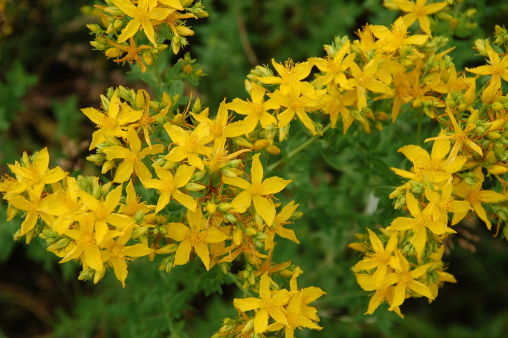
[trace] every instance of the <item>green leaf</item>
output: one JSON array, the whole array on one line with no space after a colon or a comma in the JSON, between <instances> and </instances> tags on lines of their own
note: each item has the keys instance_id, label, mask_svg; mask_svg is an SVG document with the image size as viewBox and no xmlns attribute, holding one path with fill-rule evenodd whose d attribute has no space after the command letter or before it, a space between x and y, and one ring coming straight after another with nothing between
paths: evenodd
<instances>
[{"instance_id":1,"label":"green leaf","mask_svg":"<svg viewBox=\"0 0 508 338\"><path fill-rule=\"evenodd\" d=\"M79 127L85 116L79 111L78 104L78 100L76 95L72 95L61 101L53 100L52 102L52 106L55 117L57 121L57 132L55 136L58 137L65 135L71 138L79 136L81 129Z\"/></svg>"}]
</instances>

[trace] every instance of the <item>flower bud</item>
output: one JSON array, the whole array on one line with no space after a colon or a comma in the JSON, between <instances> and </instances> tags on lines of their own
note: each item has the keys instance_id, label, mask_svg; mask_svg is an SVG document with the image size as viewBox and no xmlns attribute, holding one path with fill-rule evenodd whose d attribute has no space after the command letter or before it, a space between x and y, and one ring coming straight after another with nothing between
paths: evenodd
<instances>
[{"instance_id":1,"label":"flower bud","mask_svg":"<svg viewBox=\"0 0 508 338\"><path fill-rule=\"evenodd\" d=\"M501 175L506 173L507 171L508 173L508 168L502 165L498 164L494 164L487 168L487 169L489 173L496 175Z\"/></svg>"},{"instance_id":2,"label":"flower bud","mask_svg":"<svg viewBox=\"0 0 508 338\"><path fill-rule=\"evenodd\" d=\"M267 152L272 155L277 155L281 153L281 150L275 145L271 144L267 146L266 149Z\"/></svg>"},{"instance_id":3,"label":"flower bud","mask_svg":"<svg viewBox=\"0 0 508 338\"><path fill-rule=\"evenodd\" d=\"M176 114L173 118L173 124L177 125L181 125L185 120L185 116L182 114Z\"/></svg>"},{"instance_id":4,"label":"flower bud","mask_svg":"<svg viewBox=\"0 0 508 338\"><path fill-rule=\"evenodd\" d=\"M105 55L109 58L116 58L123 54L123 52L118 48L114 47L106 50Z\"/></svg>"},{"instance_id":5,"label":"flower bud","mask_svg":"<svg viewBox=\"0 0 508 338\"><path fill-rule=\"evenodd\" d=\"M501 138L501 134L498 132L489 132L486 137L488 138L486 139L492 140L496 140L500 138Z\"/></svg>"},{"instance_id":6,"label":"flower bud","mask_svg":"<svg viewBox=\"0 0 508 338\"><path fill-rule=\"evenodd\" d=\"M252 148L255 146L244 138L242 137L235 137L237 138L233 138L233 142L237 145L244 148Z\"/></svg>"},{"instance_id":7,"label":"flower bud","mask_svg":"<svg viewBox=\"0 0 508 338\"><path fill-rule=\"evenodd\" d=\"M255 142L252 148L252 149L257 150L259 150L265 148L269 143L267 139L262 139L255 141Z\"/></svg>"},{"instance_id":8,"label":"flower bud","mask_svg":"<svg viewBox=\"0 0 508 338\"><path fill-rule=\"evenodd\" d=\"M237 220L237 218L233 215L229 213L225 214L224 213L224 218L230 223L235 223Z\"/></svg>"},{"instance_id":9,"label":"flower bud","mask_svg":"<svg viewBox=\"0 0 508 338\"><path fill-rule=\"evenodd\" d=\"M219 211L224 213L227 212L233 208L233 205L229 203L222 203L218 205L218 207Z\"/></svg>"},{"instance_id":10,"label":"flower bud","mask_svg":"<svg viewBox=\"0 0 508 338\"><path fill-rule=\"evenodd\" d=\"M176 29L177 33L182 36L190 36L194 35L194 31L193 31L187 27L183 26L177 26Z\"/></svg>"},{"instance_id":11,"label":"flower bud","mask_svg":"<svg viewBox=\"0 0 508 338\"><path fill-rule=\"evenodd\" d=\"M233 243L237 246L238 246L242 243L243 235L243 231L240 229L238 228L234 231L233 236Z\"/></svg>"},{"instance_id":12,"label":"flower bud","mask_svg":"<svg viewBox=\"0 0 508 338\"><path fill-rule=\"evenodd\" d=\"M256 235L257 233L257 232L254 228L250 227L247 227L244 231L247 236L252 237Z\"/></svg>"},{"instance_id":13,"label":"flower bud","mask_svg":"<svg viewBox=\"0 0 508 338\"><path fill-rule=\"evenodd\" d=\"M149 228L145 226L142 226L134 228L131 237L132 239L136 239L140 237L146 233L148 233L147 232Z\"/></svg>"},{"instance_id":14,"label":"flower bud","mask_svg":"<svg viewBox=\"0 0 508 338\"><path fill-rule=\"evenodd\" d=\"M99 25L95 24L89 24L87 25L86 25L89 30L93 33L100 33L101 31L101 29Z\"/></svg>"},{"instance_id":15,"label":"flower bud","mask_svg":"<svg viewBox=\"0 0 508 338\"><path fill-rule=\"evenodd\" d=\"M206 206L206 211L207 209L208 213L213 214L217 211L217 205L215 203L209 202Z\"/></svg>"},{"instance_id":16,"label":"flower bud","mask_svg":"<svg viewBox=\"0 0 508 338\"><path fill-rule=\"evenodd\" d=\"M199 184L191 182L184 187L189 191L200 191L206 189L206 186Z\"/></svg>"},{"instance_id":17,"label":"flower bud","mask_svg":"<svg viewBox=\"0 0 508 338\"><path fill-rule=\"evenodd\" d=\"M227 168L222 168L221 173L222 171L223 176L230 178L234 178L237 177L237 174L233 171Z\"/></svg>"}]
</instances>

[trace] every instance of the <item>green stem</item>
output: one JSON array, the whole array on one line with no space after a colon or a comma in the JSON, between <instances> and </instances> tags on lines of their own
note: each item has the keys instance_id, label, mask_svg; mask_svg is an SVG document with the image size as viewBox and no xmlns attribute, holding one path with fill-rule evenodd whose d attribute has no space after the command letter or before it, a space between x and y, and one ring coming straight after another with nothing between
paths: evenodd
<instances>
[{"instance_id":1,"label":"green stem","mask_svg":"<svg viewBox=\"0 0 508 338\"><path fill-rule=\"evenodd\" d=\"M422 119L423 111L420 109L418 112L417 132L417 145L421 145L421 139L422 123Z\"/></svg>"},{"instance_id":2,"label":"green stem","mask_svg":"<svg viewBox=\"0 0 508 338\"><path fill-rule=\"evenodd\" d=\"M238 277L229 272L228 274L227 274L236 286L241 290L243 290L243 287L238 278Z\"/></svg>"},{"instance_id":3,"label":"green stem","mask_svg":"<svg viewBox=\"0 0 508 338\"><path fill-rule=\"evenodd\" d=\"M272 171L274 170L288 159L292 158L302 151L317 140L317 139L321 137L321 135L315 135L299 146L294 149L288 153L287 158L285 159L281 159L278 161L268 166L268 171ZM322 134L323 134L331 128L331 124L329 124L323 129Z\"/></svg>"}]
</instances>

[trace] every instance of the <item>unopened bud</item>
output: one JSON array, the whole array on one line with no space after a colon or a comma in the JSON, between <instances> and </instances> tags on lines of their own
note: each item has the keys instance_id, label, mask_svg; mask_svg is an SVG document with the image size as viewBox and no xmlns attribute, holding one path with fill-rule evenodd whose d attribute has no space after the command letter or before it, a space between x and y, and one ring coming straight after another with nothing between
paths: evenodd
<instances>
[{"instance_id":1,"label":"unopened bud","mask_svg":"<svg viewBox=\"0 0 508 338\"><path fill-rule=\"evenodd\" d=\"M220 211L225 213L226 212L227 212L233 208L233 205L229 203L222 203L218 205L219 212Z\"/></svg>"},{"instance_id":2,"label":"unopened bud","mask_svg":"<svg viewBox=\"0 0 508 338\"><path fill-rule=\"evenodd\" d=\"M224 218L230 223L235 223L237 220L237 218L233 215L229 213L225 213L227 214L224 214Z\"/></svg>"},{"instance_id":3,"label":"unopened bud","mask_svg":"<svg viewBox=\"0 0 508 338\"><path fill-rule=\"evenodd\" d=\"M101 32L101 29L99 25L95 24L89 24L87 25L86 25L89 30L93 33L97 33Z\"/></svg>"},{"instance_id":4,"label":"unopened bud","mask_svg":"<svg viewBox=\"0 0 508 338\"><path fill-rule=\"evenodd\" d=\"M233 138L233 142L237 145L244 148L252 148L255 146L244 138L242 137L235 137L237 138Z\"/></svg>"},{"instance_id":5,"label":"unopened bud","mask_svg":"<svg viewBox=\"0 0 508 338\"><path fill-rule=\"evenodd\" d=\"M276 155L280 154L280 148L278 147L274 144L271 144L266 147L266 151L271 155Z\"/></svg>"},{"instance_id":6,"label":"unopened bud","mask_svg":"<svg viewBox=\"0 0 508 338\"><path fill-rule=\"evenodd\" d=\"M105 55L109 58L114 58L119 57L123 52L118 48L114 47L106 50Z\"/></svg>"},{"instance_id":7,"label":"unopened bud","mask_svg":"<svg viewBox=\"0 0 508 338\"><path fill-rule=\"evenodd\" d=\"M248 227L243 231L250 237L254 236L258 233L257 232L254 228L250 227Z\"/></svg>"},{"instance_id":8,"label":"unopened bud","mask_svg":"<svg viewBox=\"0 0 508 338\"><path fill-rule=\"evenodd\" d=\"M214 214L217 210L217 205L214 203L210 202L206 205L206 209L210 214Z\"/></svg>"},{"instance_id":9,"label":"unopened bud","mask_svg":"<svg viewBox=\"0 0 508 338\"><path fill-rule=\"evenodd\" d=\"M244 232L240 229L238 228L234 231L233 236L233 243L238 246L242 243L243 233Z\"/></svg>"},{"instance_id":10,"label":"unopened bud","mask_svg":"<svg viewBox=\"0 0 508 338\"><path fill-rule=\"evenodd\" d=\"M221 173L222 171L223 176L230 178L234 178L237 177L237 174L233 171L227 168L222 168Z\"/></svg>"},{"instance_id":11,"label":"unopened bud","mask_svg":"<svg viewBox=\"0 0 508 338\"><path fill-rule=\"evenodd\" d=\"M189 191L200 191L207 188L206 187L206 186L199 184L191 182L184 187Z\"/></svg>"},{"instance_id":12,"label":"unopened bud","mask_svg":"<svg viewBox=\"0 0 508 338\"><path fill-rule=\"evenodd\" d=\"M266 139L262 139L255 141L255 142L252 148L252 149L257 150L259 150L265 148L269 143L270 142Z\"/></svg>"},{"instance_id":13,"label":"unopened bud","mask_svg":"<svg viewBox=\"0 0 508 338\"><path fill-rule=\"evenodd\" d=\"M185 120L185 116L182 114L179 114L175 115L172 122L173 122L173 124L177 125L181 125Z\"/></svg>"}]
</instances>

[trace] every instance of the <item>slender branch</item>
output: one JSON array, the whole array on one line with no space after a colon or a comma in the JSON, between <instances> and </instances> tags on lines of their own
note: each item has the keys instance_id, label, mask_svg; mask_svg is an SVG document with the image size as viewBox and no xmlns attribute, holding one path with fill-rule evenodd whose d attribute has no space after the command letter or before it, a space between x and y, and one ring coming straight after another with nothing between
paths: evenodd
<instances>
[{"instance_id":1,"label":"slender branch","mask_svg":"<svg viewBox=\"0 0 508 338\"><path fill-rule=\"evenodd\" d=\"M251 66L253 67L259 64L258 59L250 43L248 37L243 16L240 9L240 1L235 1L235 12L236 22L240 39L241 44L244 51L248 59Z\"/></svg>"},{"instance_id":2,"label":"slender branch","mask_svg":"<svg viewBox=\"0 0 508 338\"><path fill-rule=\"evenodd\" d=\"M284 158L268 166L268 170L271 171L275 170L275 169L286 161L286 159L290 159L297 155L299 153L312 144L318 139L322 136L320 135L315 135L310 138L305 142L288 153L287 157L285 160ZM322 134L323 134L331 128L331 124L329 124L323 129Z\"/></svg>"}]
</instances>

